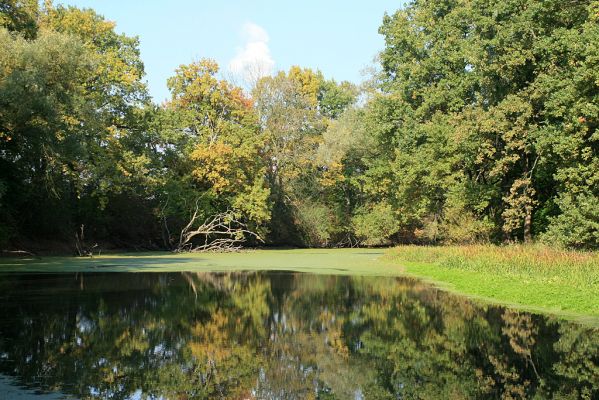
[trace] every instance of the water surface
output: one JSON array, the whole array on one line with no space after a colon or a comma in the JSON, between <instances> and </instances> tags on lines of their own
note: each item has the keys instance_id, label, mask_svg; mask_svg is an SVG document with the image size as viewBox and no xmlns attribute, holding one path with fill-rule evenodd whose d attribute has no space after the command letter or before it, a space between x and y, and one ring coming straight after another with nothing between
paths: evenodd
<instances>
[{"instance_id":1,"label":"water surface","mask_svg":"<svg viewBox=\"0 0 599 400\"><path fill-rule=\"evenodd\" d=\"M0 397L14 398L213 399L340 399L550 398L561 399L599 398L599 330L540 315L531 314L497 306L483 305L406 278L319 275L265 271L261 272L97 273L44 274L14 273L0 275Z\"/></svg>"}]
</instances>

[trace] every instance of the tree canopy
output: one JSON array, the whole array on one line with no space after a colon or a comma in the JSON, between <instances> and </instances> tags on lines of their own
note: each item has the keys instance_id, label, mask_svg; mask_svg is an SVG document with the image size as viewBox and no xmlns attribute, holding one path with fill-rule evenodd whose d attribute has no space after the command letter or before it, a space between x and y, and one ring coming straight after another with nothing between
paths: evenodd
<instances>
[{"instance_id":1,"label":"tree canopy","mask_svg":"<svg viewBox=\"0 0 599 400\"><path fill-rule=\"evenodd\" d=\"M384 17L379 31L386 43L379 56L380 68L363 86L328 79L318 70L297 66L257 80L249 91L220 78L218 65L208 58L180 66L168 81L171 98L162 105L153 104L146 89L138 38L116 33L114 24L92 10L32 1L4 1L0 9L0 247L53 248L71 244L75 234L112 247L148 249L173 248L177 236L195 214L200 222L220 213L229 213L253 231L268 244L307 246L353 246L358 244L510 242L539 240L564 247L599 248L599 5L598 1L479 0L415 1Z\"/></svg>"}]
</instances>

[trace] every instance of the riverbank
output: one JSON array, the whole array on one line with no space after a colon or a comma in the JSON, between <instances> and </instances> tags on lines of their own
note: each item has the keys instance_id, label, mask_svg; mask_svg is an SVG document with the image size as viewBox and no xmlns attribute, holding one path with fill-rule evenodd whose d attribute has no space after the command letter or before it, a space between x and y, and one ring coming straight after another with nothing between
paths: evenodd
<instances>
[{"instance_id":1,"label":"riverbank","mask_svg":"<svg viewBox=\"0 0 599 400\"><path fill-rule=\"evenodd\" d=\"M548 312L571 317L590 316L599 317L599 252L586 252L564 251L541 246L530 246L518 245L506 246L472 245L470 246L445 246L439 247L417 246L402 246L387 250L386 259L404 267L407 274L431 281L446 289L473 297L482 298L535 311Z\"/></svg>"},{"instance_id":2,"label":"riverbank","mask_svg":"<svg viewBox=\"0 0 599 400\"><path fill-rule=\"evenodd\" d=\"M528 310L555 314L574 319L589 318L599 321L599 253L560 251L544 247L526 246L449 246L437 247L415 246L402 246L389 249L289 249L250 250L234 253L176 253L161 252L105 254L91 258L53 257L0 259L0 272L36 272L51 273L74 272L172 272L179 271L202 272L261 271L289 271L320 274L376 276L394 276L409 275L429 281L444 289L464 295Z\"/></svg>"}]
</instances>

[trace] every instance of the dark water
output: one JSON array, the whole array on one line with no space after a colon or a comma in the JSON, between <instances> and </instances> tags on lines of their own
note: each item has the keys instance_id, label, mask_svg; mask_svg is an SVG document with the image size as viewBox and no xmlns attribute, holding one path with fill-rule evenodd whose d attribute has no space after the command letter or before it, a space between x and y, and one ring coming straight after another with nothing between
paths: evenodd
<instances>
[{"instance_id":1,"label":"dark water","mask_svg":"<svg viewBox=\"0 0 599 400\"><path fill-rule=\"evenodd\" d=\"M403 399L519 398L558 399L599 398L599 330L550 318L492 306L483 306L408 279L329 276L289 273L149 273L127 274L106 273L102 274L0 274L0 398L47 398L178 399Z\"/></svg>"}]
</instances>

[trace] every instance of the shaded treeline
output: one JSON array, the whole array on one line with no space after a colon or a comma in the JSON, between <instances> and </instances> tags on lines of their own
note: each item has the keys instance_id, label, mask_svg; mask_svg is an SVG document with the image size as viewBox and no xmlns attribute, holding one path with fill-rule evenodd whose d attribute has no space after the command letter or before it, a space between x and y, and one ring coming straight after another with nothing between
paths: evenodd
<instances>
[{"instance_id":1,"label":"shaded treeline","mask_svg":"<svg viewBox=\"0 0 599 400\"><path fill-rule=\"evenodd\" d=\"M591 248L599 245L599 46L599 3L588 0L575 2L519 0L485 1L414 1L393 15L385 16L380 31L387 43L380 55L380 70L361 86L325 79L320 72L298 67L256 80L246 91L218 77L218 64L206 59L179 67L168 83L172 99L161 105L152 104L145 87L138 39L115 33L114 25L91 10L11 0L1 3L0 9L0 96L0 247L51 247L57 243L73 243L75 239L126 248L172 248L195 209L201 216L198 221L229 210L269 244L322 246L400 243L454 243L527 241L536 239L572 247Z\"/></svg>"}]
</instances>

